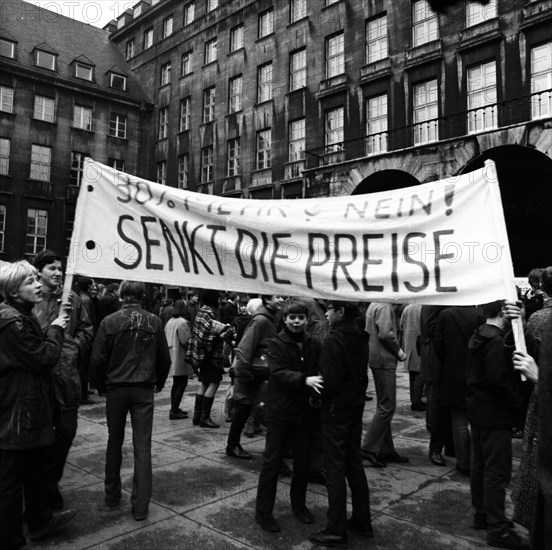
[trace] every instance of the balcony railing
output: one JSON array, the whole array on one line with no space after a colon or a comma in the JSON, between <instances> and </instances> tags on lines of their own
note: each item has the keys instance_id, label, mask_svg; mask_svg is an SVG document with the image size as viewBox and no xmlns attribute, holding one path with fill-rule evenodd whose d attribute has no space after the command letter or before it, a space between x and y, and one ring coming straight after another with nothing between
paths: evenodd
<instances>
[{"instance_id":1,"label":"balcony railing","mask_svg":"<svg viewBox=\"0 0 552 550\"><path fill-rule=\"evenodd\" d=\"M214 182L210 182L202 183L198 184L197 188L197 192L205 194L213 194L214 186Z\"/></svg>"},{"instance_id":2,"label":"balcony railing","mask_svg":"<svg viewBox=\"0 0 552 550\"><path fill-rule=\"evenodd\" d=\"M265 168L267 169L256 170L252 172L252 186L259 186L268 185L272 184L272 168Z\"/></svg>"},{"instance_id":3,"label":"balcony railing","mask_svg":"<svg viewBox=\"0 0 552 550\"><path fill-rule=\"evenodd\" d=\"M341 74L321 81L319 85L319 93L323 94L346 85L347 83L347 73Z\"/></svg>"},{"instance_id":4,"label":"balcony railing","mask_svg":"<svg viewBox=\"0 0 552 550\"><path fill-rule=\"evenodd\" d=\"M48 181L32 180L28 179L26 185L25 192L30 195L52 198L53 187L52 183Z\"/></svg>"},{"instance_id":5,"label":"balcony railing","mask_svg":"<svg viewBox=\"0 0 552 550\"><path fill-rule=\"evenodd\" d=\"M305 160L300 160L285 164L284 177L285 180L297 179L302 177L302 172L305 168Z\"/></svg>"},{"instance_id":6,"label":"balcony railing","mask_svg":"<svg viewBox=\"0 0 552 550\"><path fill-rule=\"evenodd\" d=\"M549 89L541 92L537 93L531 95L531 115L532 119L548 118L548 117L552 116L552 90Z\"/></svg>"},{"instance_id":7,"label":"balcony railing","mask_svg":"<svg viewBox=\"0 0 552 550\"><path fill-rule=\"evenodd\" d=\"M242 179L240 175L236 175L234 176L230 176L222 180L222 193L226 193L234 191L242 190Z\"/></svg>"}]
</instances>

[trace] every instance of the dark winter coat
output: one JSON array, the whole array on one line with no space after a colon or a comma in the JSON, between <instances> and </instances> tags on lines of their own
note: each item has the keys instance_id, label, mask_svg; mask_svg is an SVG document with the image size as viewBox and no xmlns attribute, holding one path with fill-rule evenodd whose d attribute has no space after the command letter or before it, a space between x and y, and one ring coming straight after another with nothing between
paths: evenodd
<instances>
[{"instance_id":1,"label":"dark winter coat","mask_svg":"<svg viewBox=\"0 0 552 550\"><path fill-rule=\"evenodd\" d=\"M93 347L91 362L91 380L101 392L114 386L138 386L163 388L169 371L171 361L168 347L161 320L155 315L143 309L137 304L125 304L120 310L106 317L100 325Z\"/></svg>"},{"instance_id":2,"label":"dark winter coat","mask_svg":"<svg viewBox=\"0 0 552 550\"><path fill-rule=\"evenodd\" d=\"M61 353L63 338L63 329L58 326L49 326L44 334L30 306L4 303L0 305L0 449L9 450L26 449L51 445L54 441L52 398L51 389L51 371L58 361Z\"/></svg>"},{"instance_id":3,"label":"dark winter coat","mask_svg":"<svg viewBox=\"0 0 552 550\"><path fill-rule=\"evenodd\" d=\"M437 320L433 342L434 349L440 361L439 367L441 371L437 377L440 390L440 397L442 404L456 408L465 408L466 388L466 369L468 353L468 343L475 330L485 322L485 318L481 309L474 306L455 306L444 309L439 315Z\"/></svg>"},{"instance_id":4,"label":"dark winter coat","mask_svg":"<svg viewBox=\"0 0 552 550\"><path fill-rule=\"evenodd\" d=\"M467 368L467 384L466 407L467 415L470 423L478 426L497 429L510 429L518 425L521 419L523 410L520 375L513 369L512 356L515 347L505 344L505 332L495 325L485 324L478 328L470 340Z\"/></svg>"},{"instance_id":5,"label":"dark winter coat","mask_svg":"<svg viewBox=\"0 0 552 550\"><path fill-rule=\"evenodd\" d=\"M320 363L320 370L324 380L322 408L322 422L337 422L351 418L361 413L364 407L366 390L368 382L367 370L369 335L360 329L354 321L343 321L332 326L329 334L323 342Z\"/></svg>"},{"instance_id":6,"label":"dark winter coat","mask_svg":"<svg viewBox=\"0 0 552 550\"><path fill-rule=\"evenodd\" d=\"M98 300L96 311L97 313L97 318L98 326L104 318L120 309L122 304L119 298L113 294L107 293Z\"/></svg>"},{"instance_id":7,"label":"dark winter coat","mask_svg":"<svg viewBox=\"0 0 552 550\"><path fill-rule=\"evenodd\" d=\"M313 414L313 409L309 404L309 397L314 397L313 392L305 385L306 378L318 374L321 348L319 341L305 332L301 345L293 339L285 329L276 336L268 340L268 363L270 370L270 376L265 395L265 402L266 406L265 419L273 421L292 424L301 423L309 419Z\"/></svg>"}]
</instances>

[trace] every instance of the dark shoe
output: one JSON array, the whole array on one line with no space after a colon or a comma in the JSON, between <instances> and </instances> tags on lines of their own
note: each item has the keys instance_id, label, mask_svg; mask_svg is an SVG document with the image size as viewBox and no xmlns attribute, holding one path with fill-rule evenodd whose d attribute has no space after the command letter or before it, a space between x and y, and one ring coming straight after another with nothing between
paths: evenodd
<instances>
[{"instance_id":1,"label":"dark shoe","mask_svg":"<svg viewBox=\"0 0 552 550\"><path fill-rule=\"evenodd\" d=\"M361 454L362 458L368 462L372 467L378 468L382 468L386 467L386 464L380 457L377 453L361 450Z\"/></svg>"},{"instance_id":2,"label":"dark shoe","mask_svg":"<svg viewBox=\"0 0 552 550\"><path fill-rule=\"evenodd\" d=\"M203 403L204 396L202 395L196 395L195 398L194 410L192 422L194 426L195 426L199 425L200 421Z\"/></svg>"},{"instance_id":3,"label":"dark shoe","mask_svg":"<svg viewBox=\"0 0 552 550\"><path fill-rule=\"evenodd\" d=\"M226 449L226 455L230 457L241 459L252 459L252 455L248 453L238 444L237 446L233 447L227 446Z\"/></svg>"},{"instance_id":4,"label":"dark shoe","mask_svg":"<svg viewBox=\"0 0 552 550\"><path fill-rule=\"evenodd\" d=\"M147 519L148 515L148 510L142 513L139 513L135 512L134 508L132 508L132 514L135 520L138 521L143 521Z\"/></svg>"},{"instance_id":5,"label":"dark shoe","mask_svg":"<svg viewBox=\"0 0 552 550\"><path fill-rule=\"evenodd\" d=\"M61 494L57 485L53 486L50 486L47 491L48 495L48 502L51 509L55 511L62 510L64 507L64 500L62 494Z\"/></svg>"},{"instance_id":6,"label":"dark shoe","mask_svg":"<svg viewBox=\"0 0 552 550\"><path fill-rule=\"evenodd\" d=\"M399 455L396 451L395 451L387 453L378 455L380 456L378 457L383 461L387 463L391 462L394 463L409 463L409 459L407 457Z\"/></svg>"},{"instance_id":7,"label":"dark shoe","mask_svg":"<svg viewBox=\"0 0 552 550\"><path fill-rule=\"evenodd\" d=\"M429 456L429 458L432 464L439 466L445 466L446 462L441 453L434 451L430 451Z\"/></svg>"},{"instance_id":8,"label":"dark shoe","mask_svg":"<svg viewBox=\"0 0 552 550\"><path fill-rule=\"evenodd\" d=\"M316 544L328 547L337 548L346 548L348 541L347 535L341 535L330 533L326 530L322 530L322 531L308 535L308 540Z\"/></svg>"},{"instance_id":9,"label":"dark shoe","mask_svg":"<svg viewBox=\"0 0 552 550\"><path fill-rule=\"evenodd\" d=\"M325 473L324 472L320 472L318 473L309 475L308 479L308 483L317 484L321 485L326 486L327 482L327 478Z\"/></svg>"},{"instance_id":10,"label":"dark shoe","mask_svg":"<svg viewBox=\"0 0 552 550\"><path fill-rule=\"evenodd\" d=\"M425 412L427 408L425 403L421 402L422 403L412 404L411 407L411 411L424 412Z\"/></svg>"},{"instance_id":11,"label":"dark shoe","mask_svg":"<svg viewBox=\"0 0 552 550\"><path fill-rule=\"evenodd\" d=\"M301 523L306 524L314 524L314 518L312 514L305 506L301 507L292 507L293 514L298 518Z\"/></svg>"},{"instance_id":12,"label":"dark shoe","mask_svg":"<svg viewBox=\"0 0 552 550\"><path fill-rule=\"evenodd\" d=\"M350 518L347 525L349 530L361 536L368 538L373 538L374 533L373 532L373 528L371 524L366 525L360 522L353 518Z\"/></svg>"},{"instance_id":13,"label":"dark shoe","mask_svg":"<svg viewBox=\"0 0 552 550\"><path fill-rule=\"evenodd\" d=\"M212 421L211 418L205 418L207 419L202 419L198 422L200 427L209 428L220 428L220 425L217 424Z\"/></svg>"},{"instance_id":14,"label":"dark shoe","mask_svg":"<svg viewBox=\"0 0 552 550\"><path fill-rule=\"evenodd\" d=\"M55 512L49 522L41 528L31 532L29 532L29 538L33 541L41 540L48 537L64 527L73 519L76 514L76 509L69 509L61 512Z\"/></svg>"},{"instance_id":15,"label":"dark shoe","mask_svg":"<svg viewBox=\"0 0 552 550\"><path fill-rule=\"evenodd\" d=\"M117 496L106 496L104 501L106 506L111 507L115 507L119 505L121 500L121 496L119 494L118 498Z\"/></svg>"},{"instance_id":16,"label":"dark shoe","mask_svg":"<svg viewBox=\"0 0 552 550\"><path fill-rule=\"evenodd\" d=\"M278 523L273 516L272 513L268 513L256 512L255 517L255 521L260 525L262 529L271 532L280 532L280 527Z\"/></svg>"},{"instance_id":17,"label":"dark shoe","mask_svg":"<svg viewBox=\"0 0 552 550\"><path fill-rule=\"evenodd\" d=\"M529 548L529 544L523 541L517 533L512 530L510 530L501 536L488 534L487 537L487 545L498 548L517 549L524 550Z\"/></svg>"},{"instance_id":18,"label":"dark shoe","mask_svg":"<svg viewBox=\"0 0 552 550\"><path fill-rule=\"evenodd\" d=\"M477 530L486 530L488 526L488 524L486 518L487 517L474 515L473 528ZM515 526L513 521L509 519L508 524L508 528L513 529L514 529Z\"/></svg>"},{"instance_id":19,"label":"dark shoe","mask_svg":"<svg viewBox=\"0 0 552 550\"><path fill-rule=\"evenodd\" d=\"M174 412L171 410L169 413L169 419L173 420L186 419L188 418L188 413L183 411L180 408L179 410Z\"/></svg>"}]
</instances>

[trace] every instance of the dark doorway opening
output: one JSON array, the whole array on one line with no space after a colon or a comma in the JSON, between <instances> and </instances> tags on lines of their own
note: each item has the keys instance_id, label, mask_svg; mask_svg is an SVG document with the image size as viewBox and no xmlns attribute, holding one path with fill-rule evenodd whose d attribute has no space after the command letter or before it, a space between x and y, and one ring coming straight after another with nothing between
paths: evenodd
<instances>
[{"instance_id":1,"label":"dark doorway opening","mask_svg":"<svg viewBox=\"0 0 552 550\"><path fill-rule=\"evenodd\" d=\"M352 195L356 195L370 193L399 189L421 184L415 177L408 173L400 170L384 170L372 174L359 183L352 193Z\"/></svg>"}]
</instances>

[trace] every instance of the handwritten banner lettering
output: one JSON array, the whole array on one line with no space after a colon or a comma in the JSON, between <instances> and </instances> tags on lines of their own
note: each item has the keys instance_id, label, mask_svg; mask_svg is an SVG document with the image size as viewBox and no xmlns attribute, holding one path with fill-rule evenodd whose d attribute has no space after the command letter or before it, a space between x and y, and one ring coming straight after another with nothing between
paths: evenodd
<instances>
[{"instance_id":1,"label":"handwritten banner lettering","mask_svg":"<svg viewBox=\"0 0 552 550\"><path fill-rule=\"evenodd\" d=\"M78 200L67 273L96 277L147 281L161 284L267 294L277 294L363 301L377 300L437 304L476 304L502 298L515 298L512 266L495 168L493 163L486 164L485 168L465 175L394 191L362 195L296 200L253 200L229 198L194 193L165 186L122 173L87 158L84 167L84 177Z\"/></svg>"}]
</instances>

